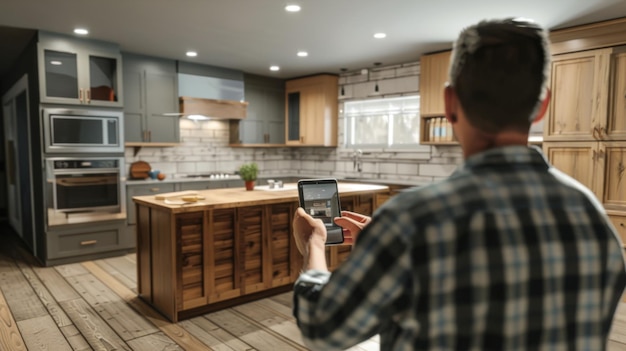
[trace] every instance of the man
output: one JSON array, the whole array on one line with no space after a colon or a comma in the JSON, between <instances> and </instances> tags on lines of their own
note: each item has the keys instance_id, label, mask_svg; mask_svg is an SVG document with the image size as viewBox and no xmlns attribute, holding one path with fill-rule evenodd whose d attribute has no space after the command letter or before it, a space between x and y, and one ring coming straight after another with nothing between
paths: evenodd
<instances>
[{"instance_id":1,"label":"man","mask_svg":"<svg viewBox=\"0 0 626 351\"><path fill-rule=\"evenodd\" d=\"M357 240L349 257L332 275L328 272L324 254L325 230L323 224L298 208L293 222L296 241L304 257L303 272L294 286L294 313L307 345L314 350L344 349L380 333L381 350L604 350L612 319L626 282L626 274L621 242L600 204L586 188L549 165L539 149L527 146L530 123L543 117L551 95L547 87L550 57L546 33L532 22L517 18L498 21L484 21L462 31L454 46L451 62L449 84L444 90L446 115L463 150L465 161L456 172L444 181L397 195L378 210L372 218L344 211L335 221Z\"/></svg>"}]
</instances>

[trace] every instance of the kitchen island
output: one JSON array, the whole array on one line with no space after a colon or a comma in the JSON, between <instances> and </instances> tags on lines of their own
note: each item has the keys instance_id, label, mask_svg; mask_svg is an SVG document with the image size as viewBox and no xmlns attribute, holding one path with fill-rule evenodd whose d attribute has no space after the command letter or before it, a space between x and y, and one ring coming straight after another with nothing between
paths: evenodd
<instances>
[{"instance_id":1,"label":"kitchen island","mask_svg":"<svg viewBox=\"0 0 626 351\"><path fill-rule=\"evenodd\" d=\"M283 188L271 189L257 186L254 191L247 191L242 187L132 197L136 208L136 215L138 295L173 322L233 305L246 302L290 290L301 269L302 258L297 249L292 235L291 222L299 201L295 183L287 183ZM370 215L389 195L388 186L339 182L339 190L342 209ZM350 251L350 246L334 246L326 248L327 261L331 270L343 261ZM184 201L188 196L197 196L197 202Z\"/></svg>"}]
</instances>

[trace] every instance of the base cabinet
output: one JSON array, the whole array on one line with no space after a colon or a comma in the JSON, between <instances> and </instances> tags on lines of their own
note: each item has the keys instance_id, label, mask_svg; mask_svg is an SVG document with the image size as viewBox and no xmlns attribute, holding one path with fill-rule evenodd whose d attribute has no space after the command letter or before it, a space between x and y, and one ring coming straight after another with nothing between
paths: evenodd
<instances>
[{"instance_id":1,"label":"base cabinet","mask_svg":"<svg viewBox=\"0 0 626 351\"><path fill-rule=\"evenodd\" d=\"M171 320L175 321L257 298L289 290L299 275L302 265L302 258L296 247L291 227L297 203L290 201L280 203L246 206L234 208L215 208L199 211L173 214L165 209L137 205L137 246L138 292L140 296ZM371 209L365 214L371 214L375 198L374 193L344 197L340 200L346 209ZM327 249L329 264L333 270L350 254L350 246L334 246Z\"/></svg>"}]
</instances>

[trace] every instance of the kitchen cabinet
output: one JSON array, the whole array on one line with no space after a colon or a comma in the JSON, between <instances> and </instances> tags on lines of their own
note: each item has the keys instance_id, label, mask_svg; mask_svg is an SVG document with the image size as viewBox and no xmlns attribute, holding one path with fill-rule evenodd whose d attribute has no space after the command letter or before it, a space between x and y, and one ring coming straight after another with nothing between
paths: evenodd
<instances>
[{"instance_id":1,"label":"kitchen cabinet","mask_svg":"<svg viewBox=\"0 0 626 351\"><path fill-rule=\"evenodd\" d=\"M626 183L625 179L626 159L626 47L622 46L555 55L552 64L551 84L552 98L544 126L544 138L543 149L549 160L554 166L576 179L591 190L611 215L620 216L626 215Z\"/></svg>"},{"instance_id":2,"label":"kitchen cabinet","mask_svg":"<svg viewBox=\"0 0 626 351\"><path fill-rule=\"evenodd\" d=\"M248 103L246 119L240 120L230 120L230 142L231 146L284 146L285 142L285 85L284 80L274 78L245 74L244 77L244 88L245 98Z\"/></svg>"},{"instance_id":3,"label":"kitchen cabinet","mask_svg":"<svg viewBox=\"0 0 626 351\"><path fill-rule=\"evenodd\" d=\"M179 144L180 136L179 117L175 115L167 115L179 111L176 66L176 61L139 55L124 53L124 75L125 97L124 113L125 119L124 131L126 146L173 146Z\"/></svg>"},{"instance_id":4,"label":"kitchen cabinet","mask_svg":"<svg viewBox=\"0 0 626 351\"><path fill-rule=\"evenodd\" d=\"M42 103L49 103L79 105L114 107L123 107L122 70L121 57L119 46L115 44L97 41L80 39L53 33L39 32L38 51L38 65L40 89L40 99Z\"/></svg>"},{"instance_id":5,"label":"kitchen cabinet","mask_svg":"<svg viewBox=\"0 0 626 351\"><path fill-rule=\"evenodd\" d=\"M172 321L178 321L232 305L290 290L302 269L302 257L295 244L291 226L297 203L297 193L296 189L277 192L261 191L248 192L242 189L215 189L198 192L207 199L201 204L194 204L186 206L168 205L149 196L134 198L138 209L137 228L138 295ZM384 186L339 183L342 204L353 209L371 209L376 194L389 192ZM350 247L334 246L326 249L331 267L335 268L349 253Z\"/></svg>"},{"instance_id":6,"label":"kitchen cabinet","mask_svg":"<svg viewBox=\"0 0 626 351\"><path fill-rule=\"evenodd\" d=\"M420 143L428 145L454 145L458 144L452 133L451 127L445 118L444 89L445 84L448 80L448 73L451 54L451 50L437 53L423 55L420 59L420 78L419 82L420 98Z\"/></svg>"},{"instance_id":7,"label":"kitchen cabinet","mask_svg":"<svg viewBox=\"0 0 626 351\"><path fill-rule=\"evenodd\" d=\"M626 214L626 176L625 172L626 166L626 142L599 142L583 141L581 142L547 142L543 144L544 152L552 164L558 169L576 179L592 191L606 209Z\"/></svg>"},{"instance_id":8,"label":"kitchen cabinet","mask_svg":"<svg viewBox=\"0 0 626 351\"><path fill-rule=\"evenodd\" d=\"M619 140L626 140L626 47L616 47L556 55L552 59L551 85L552 97L544 129L544 141Z\"/></svg>"},{"instance_id":9,"label":"kitchen cabinet","mask_svg":"<svg viewBox=\"0 0 626 351\"><path fill-rule=\"evenodd\" d=\"M156 183L136 185L127 185L127 223L130 225L134 225L136 222L136 211L135 204L132 199L135 196L155 195L177 191L176 187L177 183L164 183Z\"/></svg>"},{"instance_id":10,"label":"kitchen cabinet","mask_svg":"<svg viewBox=\"0 0 626 351\"><path fill-rule=\"evenodd\" d=\"M286 144L296 146L329 146L336 147L338 138L337 132L338 120L338 76L323 74L286 81Z\"/></svg>"}]
</instances>

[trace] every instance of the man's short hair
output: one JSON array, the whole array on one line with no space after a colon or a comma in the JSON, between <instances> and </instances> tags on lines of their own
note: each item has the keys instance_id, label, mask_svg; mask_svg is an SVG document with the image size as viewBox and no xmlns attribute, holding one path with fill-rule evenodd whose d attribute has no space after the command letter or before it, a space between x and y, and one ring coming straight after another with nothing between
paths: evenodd
<instances>
[{"instance_id":1,"label":"man's short hair","mask_svg":"<svg viewBox=\"0 0 626 351\"><path fill-rule=\"evenodd\" d=\"M454 45L449 73L449 82L454 88L469 121L473 126L489 133L512 129L527 132L547 93L550 64L549 42L546 31L530 20L512 19L482 21L463 30Z\"/></svg>"}]
</instances>

